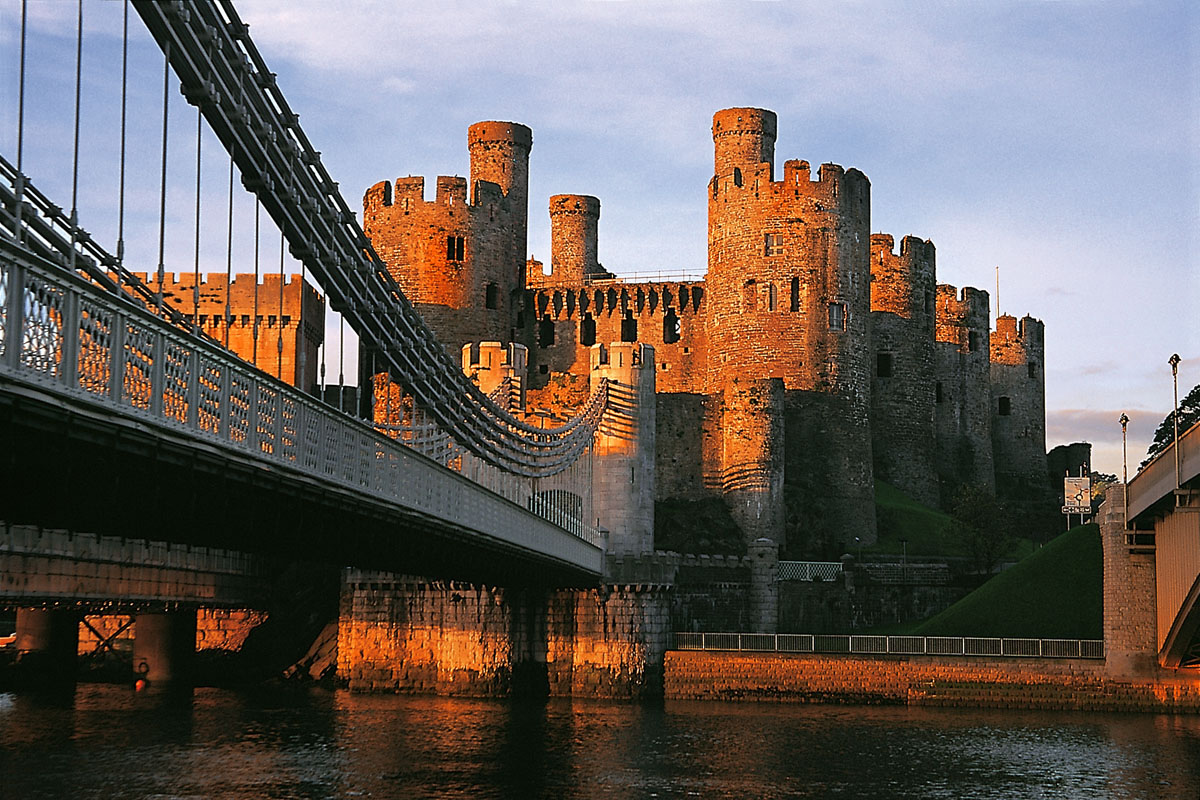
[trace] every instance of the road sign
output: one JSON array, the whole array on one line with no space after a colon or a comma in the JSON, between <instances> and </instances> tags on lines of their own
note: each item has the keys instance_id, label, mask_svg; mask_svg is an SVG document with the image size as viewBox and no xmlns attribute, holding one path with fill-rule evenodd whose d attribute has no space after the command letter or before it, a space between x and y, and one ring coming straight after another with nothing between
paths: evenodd
<instances>
[{"instance_id":1,"label":"road sign","mask_svg":"<svg viewBox=\"0 0 1200 800\"><path fill-rule=\"evenodd\" d=\"M1091 496L1090 477L1065 477L1064 482L1064 504L1062 508L1062 514L1091 514Z\"/></svg>"}]
</instances>

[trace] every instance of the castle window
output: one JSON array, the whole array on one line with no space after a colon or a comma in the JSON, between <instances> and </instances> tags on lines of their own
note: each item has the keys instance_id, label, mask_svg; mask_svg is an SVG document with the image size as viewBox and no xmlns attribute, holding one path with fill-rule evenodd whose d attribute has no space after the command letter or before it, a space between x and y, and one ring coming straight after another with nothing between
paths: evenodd
<instances>
[{"instance_id":1,"label":"castle window","mask_svg":"<svg viewBox=\"0 0 1200 800\"><path fill-rule=\"evenodd\" d=\"M977 352L979 349L979 333L971 329L968 333L968 343L967 352Z\"/></svg>"},{"instance_id":2,"label":"castle window","mask_svg":"<svg viewBox=\"0 0 1200 800\"><path fill-rule=\"evenodd\" d=\"M790 311L797 312L801 310L800 287L800 280L798 276L792 276L790 283Z\"/></svg>"},{"instance_id":3,"label":"castle window","mask_svg":"<svg viewBox=\"0 0 1200 800\"><path fill-rule=\"evenodd\" d=\"M1037 366L1036 362L1031 361L1027 363L1028 378L1037 378Z\"/></svg>"},{"instance_id":4,"label":"castle window","mask_svg":"<svg viewBox=\"0 0 1200 800\"><path fill-rule=\"evenodd\" d=\"M671 344L679 341L681 334L681 323L673 308L667 310L663 320L663 340L664 344Z\"/></svg>"},{"instance_id":5,"label":"castle window","mask_svg":"<svg viewBox=\"0 0 1200 800\"><path fill-rule=\"evenodd\" d=\"M766 286L766 305L768 311L775 311L777 308L777 287L773 281Z\"/></svg>"},{"instance_id":6,"label":"castle window","mask_svg":"<svg viewBox=\"0 0 1200 800\"><path fill-rule=\"evenodd\" d=\"M828 308L829 328L832 330L846 330L846 307L845 303L839 302L830 302Z\"/></svg>"},{"instance_id":7,"label":"castle window","mask_svg":"<svg viewBox=\"0 0 1200 800\"><path fill-rule=\"evenodd\" d=\"M931 313L934 302L934 292L926 292L924 296L924 312L927 314Z\"/></svg>"},{"instance_id":8,"label":"castle window","mask_svg":"<svg viewBox=\"0 0 1200 800\"><path fill-rule=\"evenodd\" d=\"M784 251L783 239L783 235L779 233L766 233L764 236L764 255L770 257L783 255Z\"/></svg>"},{"instance_id":9,"label":"castle window","mask_svg":"<svg viewBox=\"0 0 1200 800\"><path fill-rule=\"evenodd\" d=\"M1011 415L1011 398L1004 396L998 397L998 414L1001 416L1007 416Z\"/></svg>"},{"instance_id":10,"label":"castle window","mask_svg":"<svg viewBox=\"0 0 1200 800\"><path fill-rule=\"evenodd\" d=\"M625 318L621 320L621 342L637 342L637 319L633 317L631 312L627 312Z\"/></svg>"},{"instance_id":11,"label":"castle window","mask_svg":"<svg viewBox=\"0 0 1200 800\"><path fill-rule=\"evenodd\" d=\"M485 309L495 309L499 308L499 287L494 283L487 283L485 290Z\"/></svg>"},{"instance_id":12,"label":"castle window","mask_svg":"<svg viewBox=\"0 0 1200 800\"><path fill-rule=\"evenodd\" d=\"M757 290L755 280L746 280L743 286L743 308L746 312L755 310L757 303L757 299L756 294Z\"/></svg>"},{"instance_id":13,"label":"castle window","mask_svg":"<svg viewBox=\"0 0 1200 800\"><path fill-rule=\"evenodd\" d=\"M735 167L733 173L733 181L736 186L741 187L743 184L742 174L740 168Z\"/></svg>"},{"instance_id":14,"label":"castle window","mask_svg":"<svg viewBox=\"0 0 1200 800\"><path fill-rule=\"evenodd\" d=\"M882 352L877 353L876 372L878 378L889 378L893 376L893 354L889 353Z\"/></svg>"},{"instance_id":15,"label":"castle window","mask_svg":"<svg viewBox=\"0 0 1200 800\"><path fill-rule=\"evenodd\" d=\"M940 381L935 383L935 402L940 403L944 402L944 394L943 385Z\"/></svg>"},{"instance_id":16,"label":"castle window","mask_svg":"<svg viewBox=\"0 0 1200 800\"><path fill-rule=\"evenodd\" d=\"M543 375L548 374L548 365L543 363L539 365L539 373Z\"/></svg>"},{"instance_id":17,"label":"castle window","mask_svg":"<svg viewBox=\"0 0 1200 800\"><path fill-rule=\"evenodd\" d=\"M555 339L555 324L548 314L543 317L538 326L538 342L539 346L544 347L553 346Z\"/></svg>"},{"instance_id":18,"label":"castle window","mask_svg":"<svg viewBox=\"0 0 1200 800\"><path fill-rule=\"evenodd\" d=\"M448 261L463 261L465 253L465 244L463 236L447 236L446 242L447 246L447 253L446 257Z\"/></svg>"},{"instance_id":19,"label":"castle window","mask_svg":"<svg viewBox=\"0 0 1200 800\"><path fill-rule=\"evenodd\" d=\"M596 340L596 322L590 313L586 313L580 324L580 343L584 346L591 346L595 344Z\"/></svg>"}]
</instances>

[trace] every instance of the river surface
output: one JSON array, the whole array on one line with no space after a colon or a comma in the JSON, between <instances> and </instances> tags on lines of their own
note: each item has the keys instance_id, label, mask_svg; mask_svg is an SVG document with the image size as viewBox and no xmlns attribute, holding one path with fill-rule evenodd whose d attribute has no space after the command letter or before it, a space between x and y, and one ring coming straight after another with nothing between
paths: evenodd
<instances>
[{"instance_id":1,"label":"river surface","mask_svg":"<svg viewBox=\"0 0 1200 800\"><path fill-rule=\"evenodd\" d=\"M0 693L0 798L122 799L127 798L825 798L1200 798L1200 717L687 702L652 706L552 699L548 703L370 695L296 689L198 690L186 701L136 694L124 687L92 684L60 698Z\"/></svg>"}]
</instances>

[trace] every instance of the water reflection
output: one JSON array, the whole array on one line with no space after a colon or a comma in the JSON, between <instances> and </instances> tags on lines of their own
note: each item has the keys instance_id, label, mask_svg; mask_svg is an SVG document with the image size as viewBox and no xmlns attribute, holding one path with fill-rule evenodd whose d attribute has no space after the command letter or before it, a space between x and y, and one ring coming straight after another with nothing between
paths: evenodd
<instances>
[{"instance_id":1,"label":"water reflection","mask_svg":"<svg viewBox=\"0 0 1200 800\"><path fill-rule=\"evenodd\" d=\"M655 707L580 701L553 701L548 704L443 698L415 698L261 689L246 693L202 688L189 701L139 696L122 687L81 685L69 699L0 694L0 794L5 798L418 798L501 797L524 798L791 798L852 797L989 798L1196 798L1200 789L1200 718L891 708L673 703Z\"/></svg>"}]
</instances>

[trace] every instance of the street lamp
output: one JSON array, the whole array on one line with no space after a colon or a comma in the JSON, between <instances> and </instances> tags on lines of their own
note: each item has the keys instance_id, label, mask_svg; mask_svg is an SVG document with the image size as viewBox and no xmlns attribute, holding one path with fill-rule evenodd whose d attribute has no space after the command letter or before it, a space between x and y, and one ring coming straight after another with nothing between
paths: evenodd
<instances>
[{"instance_id":1,"label":"street lamp","mask_svg":"<svg viewBox=\"0 0 1200 800\"><path fill-rule=\"evenodd\" d=\"M1128 480L1127 475L1127 427L1129 420L1128 416L1123 412L1119 420L1122 428L1122 438L1123 466L1122 472L1123 490L1124 524L1124 528L1128 531L1128 518L1127 495Z\"/></svg>"},{"instance_id":2,"label":"street lamp","mask_svg":"<svg viewBox=\"0 0 1200 800\"><path fill-rule=\"evenodd\" d=\"M1181 489L1181 479L1180 456L1178 444L1179 437L1178 434L1178 383L1177 378L1178 366L1181 360L1180 356L1176 353L1171 356L1168 362L1171 366L1173 379L1174 401L1173 419L1174 433L1174 443L1177 489Z\"/></svg>"}]
</instances>

